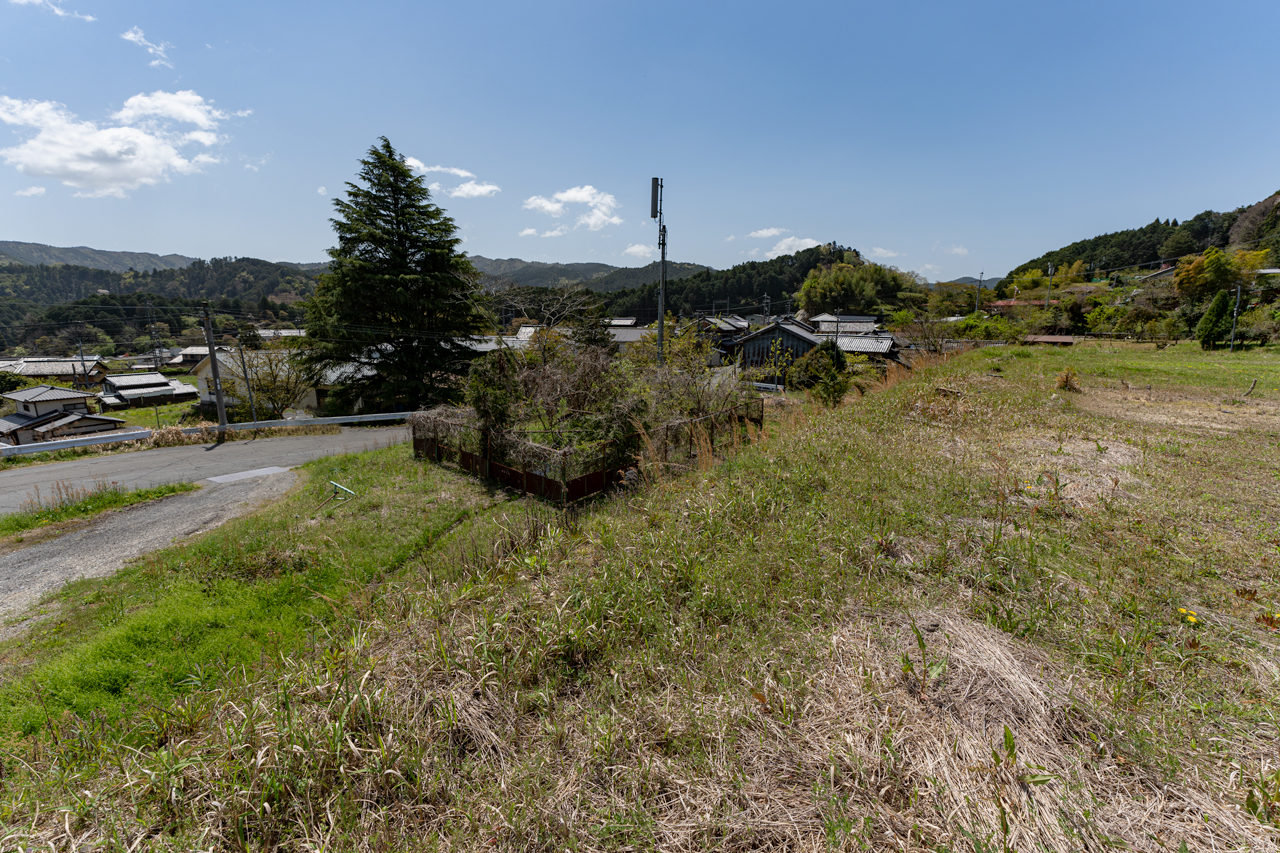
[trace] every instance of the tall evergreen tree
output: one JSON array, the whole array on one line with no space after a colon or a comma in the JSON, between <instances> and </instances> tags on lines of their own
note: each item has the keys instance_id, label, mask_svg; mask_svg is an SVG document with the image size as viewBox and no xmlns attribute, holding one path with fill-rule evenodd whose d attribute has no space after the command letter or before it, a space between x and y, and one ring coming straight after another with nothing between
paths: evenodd
<instances>
[{"instance_id":1,"label":"tall evergreen tree","mask_svg":"<svg viewBox=\"0 0 1280 853\"><path fill-rule=\"evenodd\" d=\"M333 201L338 217L332 220L339 244L328 251L332 261L307 308L310 364L337 374L340 387L339 404L362 400L365 409L408 410L461 398L461 378L474 354L467 340L483 328L483 319L475 304L479 274L459 249L454 221L432 202L422 178L414 174L385 137L360 161L359 184L347 183L346 198Z\"/></svg>"},{"instance_id":2,"label":"tall evergreen tree","mask_svg":"<svg viewBox=\"0 0 1280 853\"><path fill-rule=\"evenodd\" d=\"M1231 324L1231 311L1229 297L1227 291L1219 291L1200 320L1195 330L1195 337L1200 343L1203 349L1212 349L1223 341L1230 332Z\"/></svg>"}]
</instances>

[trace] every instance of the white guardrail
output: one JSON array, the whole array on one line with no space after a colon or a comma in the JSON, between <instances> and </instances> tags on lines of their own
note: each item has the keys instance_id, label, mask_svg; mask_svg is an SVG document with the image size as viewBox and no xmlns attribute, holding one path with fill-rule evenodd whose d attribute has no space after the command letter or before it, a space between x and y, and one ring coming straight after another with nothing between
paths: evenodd
<instances>
[{"instance_id":1,"label":"white guardrail","mask_svg":"<svg viewBox=\"0 0 1280 853\"><path fill-rule=\"evenodd\" d=\"M82 437L38 442L32 444L11 446L0 444L0 457L14 456L96 445L149 439L152 434L152 429L133 430L90 435ZM403 420L407 419L411 412L376 414L279 420L228 424L227 430L240 431L279 427L295 427L331 424L343 424ZM210 427L194 427L181 429L184 434L197 434L207 429L217 431L217 425Z\"/></svg>"}]
</instances>

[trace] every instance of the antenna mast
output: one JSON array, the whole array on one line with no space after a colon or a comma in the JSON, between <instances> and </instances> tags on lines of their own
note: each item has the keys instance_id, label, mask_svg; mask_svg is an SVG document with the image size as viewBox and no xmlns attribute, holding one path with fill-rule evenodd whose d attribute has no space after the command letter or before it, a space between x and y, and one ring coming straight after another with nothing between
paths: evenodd
<instances>
[{"instance_id":1,"label":"antenna mast","mask_svg":"<svg viewBox=\"0 0 1280 853\"><path fill-rule=\"evenodd\" d=\"M664 361L665 290L666 278L666 230L663 217L663 179L654 176L651 185L651 218L657 219L659 231L660 265L660 283L658 299L657 362L660 367Z\"/></svg>"}]
</instances>

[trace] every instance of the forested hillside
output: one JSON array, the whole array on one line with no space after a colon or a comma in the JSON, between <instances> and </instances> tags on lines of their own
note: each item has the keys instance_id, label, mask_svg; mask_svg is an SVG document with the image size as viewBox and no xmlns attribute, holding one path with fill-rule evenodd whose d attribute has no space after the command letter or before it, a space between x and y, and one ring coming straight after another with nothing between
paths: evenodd
<instances>
[{"instance_id":1,"label":"forested hillside","mask_svg":"<svg viewBox=\"0 0 1280 853\"><path fill-rule=\"evenodd\" d=\"M245 303L262 304L264 298L276 302L293 302L312 293L322 265L311 265L306 269L249 258L231 259L216 259L206 262L198 259L182 269L164 269L151 272L116 272L73 265L0 267L0 298L23 298L39 304L65 303L95 295L100 289L116 294L147 292L165 296L192 299L238 299Z\"/></svg>"},{"instance_id":2,"label":"forested hillside","mask_svg":"<svg viewBox=\"0 0 1280 853\"><path fill-rule=\"evenodd\" d=\"M553 287L582 282L613 272L619 268L607 264L590 262L564 264L523 261L519 259L492 259L477 255L467 258L485 276L485 285L491 289L498 286L514 284L524 287Z\"/></svg>"},{"instance_id":3,"label":"forested hillside","mask_svg":"<svg viewBox=\"0 0 1280 853\"><path fill-rule=\"evenodd\" d=\"M653 284L660 280L661 274L659 260L638 268L619 268L607 274L585 282L586 286L595 292L606 293ZM712 268L699 264L667 261L667 277L669 282L690 277L707 270L714 272Z\"/></svg>"},{"instance_id":4,"label":"forested hillside","mask_svg":"<svg viewBox=\"0 0 1280 853\"><path fill-rule=\"evenodd\" d=\"M1144 227L1116 232L1073 243L1022 264L1010 272L1012 276L1035 270L1046 270L1050 264L1060 271L1079 261L1094 269L1118 269L1155 264L1202 252L1211 247L1239 246L1270 249L1274 255L1280 255L1280 192L1253 205L1222 213L1209 210L1181 223L1176 220L1156 220Z\"/></svg>"},{"instance_id":5,"label":"forested hillside","mask_svg":"<svg viewBox=\"0 0 1280 853\"><path fill-rule=\"evenodd\" d=\"M734 311L748 312L760 310L765 296L769 297L773 309L781 311L785 302L797 292L810 271L847 250L832 243L766 261L750 261L722 271L705 269L691 276L668 281L666 303L668 312L690 315L697 312ZM645 322L657 319L657 283L604 294L605 311L614 316L635 316Z\"/></svg>"},{"instance_id":6,"label":"forested hillside","mask_svg":"<svg viewBox=\"0 0 1280 853\"><path fill-rule=\"evenodd\" d=\"M0 241L0 256L5 256L18 263L34 266L41 265L66 264L125 273L130 270L149 271L160 269L178 269L190 265L196 259L175 254L160 256L152 253L111 251L82 247L56 247L43 244L8 241Z\"/></svg>"}]
</instances>

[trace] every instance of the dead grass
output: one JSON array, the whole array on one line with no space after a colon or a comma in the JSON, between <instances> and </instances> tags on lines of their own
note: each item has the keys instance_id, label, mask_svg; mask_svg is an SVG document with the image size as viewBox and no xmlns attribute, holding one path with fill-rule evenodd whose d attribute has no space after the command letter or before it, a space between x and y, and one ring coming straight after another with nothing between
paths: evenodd
<instances>
[{"instance_id":1,"label":"dead grass","mask_svg":"<svg viewBox=\"0 0 1280 853\"><path fill-rule=\"evenodd\" d=\"M1077 365L1083 396L1057 392L1063 354L980 351L928 365L832 412L795 404L771 409L767 429L727 459L562 513L536 502L508 502L413 539L381 583L354 588L336 619L317 624L306 646L236 671L201 670L174 701L125 722L66 714L7 746L0 812L11 831L3 843L136 849L799 850L1277 850L1276 828L1243 808L1276 763L1280 636L1255 617L1280 610L1280 501L1275 482L1276 434L1263 428L1201 432L1095 409L1106 360ZM393 526L444 495L422 493L406 504L407 469L364 497L361 518ZM306 523L320 558L343 518L340 512ZM1178 380L1167 393L1221 395ZM1193 355L1182 353L1176 369L1200 377Z\"/></svg>"}]
</instances>

